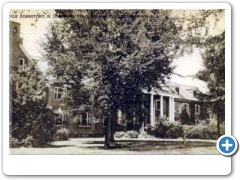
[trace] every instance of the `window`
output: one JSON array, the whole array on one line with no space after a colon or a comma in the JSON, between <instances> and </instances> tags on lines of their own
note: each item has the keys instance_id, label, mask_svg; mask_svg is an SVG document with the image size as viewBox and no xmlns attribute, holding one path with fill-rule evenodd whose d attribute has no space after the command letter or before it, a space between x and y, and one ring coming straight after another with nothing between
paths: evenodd
<instances>
[{"instance_id":1,"label":"window","mask_svg":"<svg viewBox=\"0 0 240 180\"><path fill-rule=\"evenodd\" d=\"M19 66L24 67L25 63L25 59L23 58L19 58Z\"/></svg>"},{"instance_id":2,"label":"window","mask_svg":"<svg viewBox=\"0 0 240 180\"><path fill-rule=\"evenodd\" d=\"M175 87L175 91L176 91L178 95L180 91L179 87Z\"/></svg>"},{"instance_id":3,"label":"window","mask_svg":"<svg viewBox=\"0 0 240 180\"><path fill-rule=\"evenodd\" d=\"M200 105L195 105L195 112L196 114L200 114Z\"/></svg>"},{"instance_id":4,"label":"window","mask_svg":"<svg viewBox=\"0 0 240 180\"><path fill-rule=\"evenodd\" d=\"M91 126L90 117L89 119L89 114L86 112L83 113L77 116L79 117L77 117L79 124L79 126Z\"/></svg>"},{"instance_id":5,"label":"window","mask_svg":"<svg viewBox=\"0 0 240 180\"><path fill-rule=\"evenodd\" d=\"M64 88L56 87L55 86L54 95L54 100L60 100L62 97L64 93Z\"/></svg>"},{"instance_id":6,"label":"window","mask_svg":"<svg viewBox=\"0 0 240 180\"><path fill-rule=\"evenodd\" d=\"M56 114L55 121L55 125L67 125L67 121L66 116L65 114L60 115L62 114Z\"/></svg>"},{"instance_id":7,"label":"window","mask_svg":"<svg viewBox=\"0 0 240 180\"><path fill-rule=\"evenodd\" d=\"M193 90L193 95L194 97L197 96L197 91L195 90Z\"/></svg>"}]
</instances>

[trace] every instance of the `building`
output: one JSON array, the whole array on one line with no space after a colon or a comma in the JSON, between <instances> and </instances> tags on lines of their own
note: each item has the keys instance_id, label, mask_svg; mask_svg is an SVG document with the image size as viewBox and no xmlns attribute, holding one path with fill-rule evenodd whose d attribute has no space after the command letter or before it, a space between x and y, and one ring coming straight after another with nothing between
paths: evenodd
<instances>
[{"instance_id":1,"label":"building","mask_svg":"<svg viewBox=\"0 0 240 180\"><path fill-rule=\"evenodd\" d=\"M61 84L54 82L48 86L44 100L50 109L52 109L56 116L53 120L55 124L56 128L61 127L67 127L72 130L70 131L77 136L91 136L95 134L102 133L103 129L101 125L96 131L97 123L95 123L96 127L92 124L94 117L90 117L92 116L86 112L81 112L81 110L77 113L70 113L61 99L64 93L64 88ZM26 68L32 63L36 61L35 58L31 57L26 50L23 45L23 40L20 35L21 31L21 24L13 21L9 21L9 58L10 74L12 74L16 71L18 67ZM39 68L35 66L39 75L39 76L43 76Z\"/></svg>"},{"instance_id":2,"label":"building","mask_svg":"<svg viewBox=\"0 0 240 180\"><path fill-rule=\"evenodd\" d=\"M143 105L148 113L142 111L144 120L144 125L150 124L153 126L158 122L162 120L166 120L171 122L180 121L184 124L196 124L199 122L200 118L202 104L197 98L198 88L191 86L180 84L173 83L169 82L161 89L163 90L156 89L149 91L143 90L144 95L146 100ZM56 115L55 121L55 125L61 127L66 127L70 130L73 135L77 137L86 136L95 136L104 134L104 119L95 117L83 107L77 110L73 111L68 111L68 107L63 103L62 98L66 92L65 88L60 83L54 82L49 86L47 94L47 103L49 107L53 110ZM133 123L134 119L138 119L133 116L127 117L126 113L119 110L117 113L117 125L121 125L123 121L128 121L128 123ZM185 115L184 119L189 119L185 122L182 122L183 111Z\"/></svg>"},{"instance_id":3,"label":"building","mask_svg":"<svg viewBox=\"0 0 240 180\"><path fill-rule=\"evenodd\" d=\"M157 122L161 120L161 118L165 118L171 122L178 121L182 121L181 117L185 109L189 117L189 121L187 122L181 122L184 124L195 124L199 121L201 112L201 107L202 103L197 99L198 88L191 86L168 82L161 90L157 89L151 90L150 92L144 91L144 92L148 97L148 101L150 102L147 106L148 111L149 109L149 114L146 119L145 122L147 124L151 124L153 127L156 122Z\"/></svg>"},{"instance_id":4,"label":"building","mask_svg":"<svg viewBox=\"0 0 240 180\"><path fill-rule=\"evenodd\" d=\"M9 24L9 56L10 70L11 74L18 66L26 67L27 65L28 67L29 61L33 60L31 58L23 46L23 40L20 36L20 34L21 24L13 21L10 21Z\"/></svg>"},{"instance_id":5,"label":"building","mask_svg":"<svg viewBox=\"0 0 240 180\"><path fill-rule=\"evenodd\" d=\"M48 85L46 101L47 105L55 114L56 115L54 121L56 127L67 127L71 132L71 136L74 137L96 136L103 135L104 133L104 128L103 119L98 119L86 110L83 106L78 109L75 110L69 109L63 101L63 97L66 92L66 88L61 84L55 81L54 81Z\"/></svg>"},{"instance_id":6,"label":"building","mask_svg":"<svg viewBox=\"0 0 240 180\"><path fill-rule=\"evenodd\" d=\"M12 21L9 21L9 60L10 70L10 74L14 73L18 66L19 67L27 68L30 64L31 63L35 62L36 61L32 58L24 47L23 44L23 39L20 37L21 25L20 23ZM39 75L41 75L42 74L39 68L36 65L36 69Z\"/></svg>"},{"instance_id":7,"label":"building","mask_svg":"<svg viewBox=\"0 0 240 180\"><path fill-rule=\"evenodd\" d=\"M160 89L154 89L150 91L143 90L146 101L142 104L146 111L142 112L144 125L150 124L153 126L162 119L172 122L177 121L182 121L181 118L185 112L185 118L189 120L183 124L195 124L199 121L201 112L201 103L196 97L198 90L196 87L173 83L169 82ZM45 99L47 105L56 115L53 120L56 127L67 127L71 132L72 136L98 136L104 134L104 119L95 117L87 110L83 107L73 111L68 108L63 101L63 97L66 92L66 88L60 83L54 81L49 83ZM27 53L22 44L23 40L20 36L20 24L16 22L10 21L10 43L9 47L10 51L10 64L11 74L19 66L26 67L35 60ZM131 124L136 119L134 113L130 116L126 116L127 112L117 111L117 124L121 125L123 121L129 121Z\"/></svg>"}]
</instances>

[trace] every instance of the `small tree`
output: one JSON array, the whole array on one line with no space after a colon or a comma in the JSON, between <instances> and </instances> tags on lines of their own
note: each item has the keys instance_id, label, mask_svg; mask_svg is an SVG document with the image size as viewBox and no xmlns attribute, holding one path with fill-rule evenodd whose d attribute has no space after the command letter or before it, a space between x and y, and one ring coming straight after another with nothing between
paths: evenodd
<instances>
[{"instance_id":1,"label":"small tree","mask_svg":"<svg viewBox=\"0 0 240 180\"><path fill-rule=\"evenodd\" d=\"M47 107L43 100L45 88L45 81L41 77L35 68L34 64L30 64L27 68L19 68L11 74L10 79L10 136L14 137L20 142L27 138L32 140L32 146L38 146L46 143L52 141L53 136L54 132L53 125L53 112L49 109Z\"/></svg>"},{"instance_id":2,"label":"small tree","mask_svg":"<svg viewBox=\"0 0 240 180\"><path fill-rule=\"evenodd\" d=\"M209 90L206 94L201 94L200 97L202 97L204 101L208 104L210 109L211 109L212 113L216 114L217 118L217 128L218 136L220 136L220 122L225 121L225 32L223 32L223 33L217 36L211 37L207 39L204 53L201 55L203 56L205 69L201 71L197 74L197 77L201 80L207 82L207 86Z\"/></svg>"}]
</instances>

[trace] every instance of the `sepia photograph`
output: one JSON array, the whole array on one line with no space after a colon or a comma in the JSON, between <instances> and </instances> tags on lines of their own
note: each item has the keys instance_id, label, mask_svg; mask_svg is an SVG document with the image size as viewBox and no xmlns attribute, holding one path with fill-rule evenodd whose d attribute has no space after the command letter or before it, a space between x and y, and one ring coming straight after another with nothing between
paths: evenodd
<instances>
[{"instance_id":1,"label":"sepia photograph","mask_svg":"<svg viewBox=\"0 0 240 180\"><path fill-rule=\"evenodd\" d=\"M10 9L9 14L9 82L10 86L9 99L10 104L9 121L9 155L141 155L219 155L216 145L218 138L225 134L225 9L79 9Z\"/></svg>"}]
</instances>

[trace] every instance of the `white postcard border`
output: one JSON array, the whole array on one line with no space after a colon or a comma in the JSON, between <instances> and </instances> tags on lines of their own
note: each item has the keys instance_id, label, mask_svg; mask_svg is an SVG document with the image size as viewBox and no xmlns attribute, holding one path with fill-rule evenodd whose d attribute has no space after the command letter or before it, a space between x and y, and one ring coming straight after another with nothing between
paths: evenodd
<instances>
[{"instance_id":1,"label":"white postcard border","mask_svg":"<svg viewBox=\"0 0 240 180\"><path fill-rule=\"evenodd\" d=\"M226 84L226 130L226 135L231 135L231 121L227 120L231 118L231 8L229 4L225 3L139 3L6 3L3 8L3 94L3 172L8 175L228 175L231 171L231 158L220 155L10 155L9 152L9 9L74 9L78 7L82 9L111 9L115 8L124 9L196 9L226 9L226 52L225 56L226 62L225 66Z\"/></svg>"}]
</instances>

